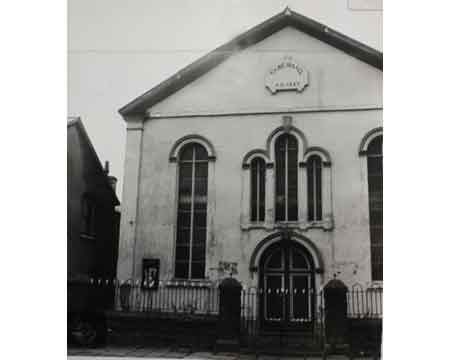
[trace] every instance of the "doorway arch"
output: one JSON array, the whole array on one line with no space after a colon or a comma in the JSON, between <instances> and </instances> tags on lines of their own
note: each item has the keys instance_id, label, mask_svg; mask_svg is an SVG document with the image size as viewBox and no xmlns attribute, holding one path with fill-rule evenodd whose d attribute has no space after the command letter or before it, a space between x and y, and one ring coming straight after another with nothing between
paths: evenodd
<instances>
[{"instance_id":1,"label":"doorway arch","mask_svg":"<svg viewBox=\"0 0 450 360\"><path fill-rule=\"evenodd\" d=\"M316 270L313 256L307 248L297 242L287 238L283 238L267 247L260 256L259 264L260 319L263 330L276 330L280 329L291 330L302 330L311 329L314 323L315 307L315 275Z\"/></svg>"}]
</instances>

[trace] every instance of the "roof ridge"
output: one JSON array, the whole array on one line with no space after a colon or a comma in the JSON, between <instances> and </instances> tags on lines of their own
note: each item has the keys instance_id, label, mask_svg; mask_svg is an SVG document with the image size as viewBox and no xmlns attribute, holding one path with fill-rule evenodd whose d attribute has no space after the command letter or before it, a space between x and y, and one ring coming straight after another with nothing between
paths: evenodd
<instances>
[{"instance_id":1,"label":"roof ridge","mask_svg":"<svg viewBox=\"0 0 450 360\"><path fill-rule=\"evenodd\" d=\"M194 61L151 89L121 108L118 112L123 116L130 115L143 114L147 108L159 102L206 73L224 61L237 51L242 50L261 41L276 32L286 27L291 26L356 58L382 70L383 57L381 52L347 36L315 20L300 14L286 7L283 11L254 26Z\"/></svg>"}]
</instances>

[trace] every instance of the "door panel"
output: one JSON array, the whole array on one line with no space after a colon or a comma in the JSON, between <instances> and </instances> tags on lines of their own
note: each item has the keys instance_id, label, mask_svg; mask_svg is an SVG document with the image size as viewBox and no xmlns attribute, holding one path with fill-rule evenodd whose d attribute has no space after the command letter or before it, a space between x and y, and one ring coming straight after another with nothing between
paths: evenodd
<instances>
[{"instance_id":1,"label":"door panel","mask_svg":"<svg viewBox=\"0 0 450 360\"><path fill-rule=\"evenodd\" d=\"M290 241L282 241L266 250L261 259L261 271L260 275L261 297L261 307L260 313L262 317L262 326L268 329L284 328L293 330L308 327L312 324L314 311L313 310L314 304L313 297L314 291L313 264L310 255L303 250L300 246Z\"/></svg>"},{"instance_id":2,"label":"door panel","mask_svg":"<svg viewBox=\"0 0 450 360\"><path fill-rule=\"evenodd\" d=\"M310 298L311 294L309 282L309 275L298 275L294 274L296 275L291 275L291 296L292 298L290 316L290 321L299 322L306 322L310 320Z\"/></svg>"},{"instance_id":3,"label":"door panel","mask_svg":"<svg viewBox=\"0 0 450 360\"><path fill-rule=\"evenodd\" d=\"M282 289L284 280L283 275L279 274L280 275L266 275L266 307L265 316L266 320L271 321L283 321L285 314L285 308L283 300L283 295L280 289Z\"/></svg>"}]
</instances>

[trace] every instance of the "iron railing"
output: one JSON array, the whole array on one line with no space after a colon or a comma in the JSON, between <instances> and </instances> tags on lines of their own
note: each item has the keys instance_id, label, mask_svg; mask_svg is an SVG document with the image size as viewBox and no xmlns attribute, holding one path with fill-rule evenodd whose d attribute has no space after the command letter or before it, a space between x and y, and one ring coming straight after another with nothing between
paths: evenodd
<instances>
[{"instance_id":1,"label":"iron railing","mask_svg":"<svg viewBox=\"0 0 450 360\"><path fill-rule=\"evenodd\" d=\"M354 286L351 290L347 292L347 317L352 318L374 318L381 319L383 316L383 307L382 300L383 292L382 288L372 288L364 289L359 286Z\"/></svg>"},{"instance_id":2,"label":"iron railing","mask_svg":"<svg viewBox=\"0 0 450 360\"><path fill-rule=\"evenodd\" d=\"M121 283L116 284L115 310L142 312L152 312L178 314L218 314L219 310L219 290L216 286L212 286L208 283L202 283L183 281L169 281L165 282L161 281L156 289L148 289L142 286L141 281L131 282Z\"/></svg>"},{"instance_id":3,"label":"iron railing","mask_svg":"<svg viewBox=\"0 0 450 360\"><path fill-rule=\"evenodd\" d=\"M261 297L265 295L263 289L253 288L249 288L242 291L241 298L241 328L246 334L251 335L257 334L260 328L261 319L260 318L260 307ZM311 290L307 296L310 296L311 308L310 319L296 319L299 323L308 322L313 323L317 331L317 325L322 325L323 313L324 310L322 293L318 293ZM278 290L279 296L286 296L286 293L280 289L274 289L275 293Z\"/></svg>"},{"instance_id":4,"label":"iron railing","mask_svg":"<svg viewBox=\"0 0 450 360\"><path fill-rule=\"evenodd\" d=\"M257 288L249 288L247 289L243 289L241 295L241 330L248 335L252 335L256 334L259 328L259 316L258 312L259 306L259 292Z\"/></svg>"},{"instance_id":5,"label":"iron railing","mask_svg":"<svg viewBox=\"0 0 450 360\"><path fill-rule=\"evenodd\" d=\"M383 288L372 288L364 289L358 285L352 287L347 293L347 318L377 318L381 319L383 316L383 308L382 304ZM247 323L246 327L252 328L249 324L258 322L259 312L259 306L260 298L263 294L261 289L253 288L249 288L242 291L241 302L242 302L241 311L241 318L244 323ZM312 321L322 321L323 316L325 309L325 302L322 290L318 292L310 291L310 300L314 306ZM280 296L283 296L283 291L280 289L274 289L279 290Z\"/></svg>"},{"instance_id":6,"label":"iron railing","mask_svg":"<svg viewBox=\"0 0 450 360\"><path fill-rule=\"evenodd\" d=\"M220 297L218 285L209 282L175 281L160 281L157 288L151 289L145 288L140 280L121 282L116 279L100 279L91 279L84 285L86 293L97 294L101 290L114 294L113 310L120 311L149 312L204 314L219 314ZM352 318L382 318L383 314L382 297L383 293L382 288L371 288L365 289L359 285L355 285L347 293L347 317ZM242 289L241 298L241 316L242 326L251 332L255 332L259 325L260 310L259 309L262 290L255 287ZM312 313L313 321L321 321L325 310L325 304L322 292L311 291L310 295L313 306ZM282 297L284 289L279 289Z\"/></svg>"}]
</instances>

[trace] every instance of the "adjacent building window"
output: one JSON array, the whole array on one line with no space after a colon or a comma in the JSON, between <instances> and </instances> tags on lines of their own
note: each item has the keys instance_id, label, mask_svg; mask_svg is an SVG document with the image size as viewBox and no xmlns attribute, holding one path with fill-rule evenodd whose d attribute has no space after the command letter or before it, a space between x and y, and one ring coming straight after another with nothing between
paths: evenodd
<instances>
[{"instance_id":1,"label":"adjacent building window","mask_svg":"<svg viewBox=\"0 0 450 360\"><path fill-rule=\"evenodd\" d=\"M367 147L368 188L369 198L369 209L370 231L371 254L372 280L383 280L383 166L382 161L383 157L382 152L382 135L381 135L374 138Z\"/></svg>"},{"instance_id":2,"label":"adjacent building window","mask_svg":"<svg viewBox=\"0 0 450 360\"><path fill-rule=\"evenodd\" d=\"M250 164L251 178L251 222L263 222L265 218L265 161L258 157L252 160Z\"/></svg>"},{"instance_id":3,"label":"adjacent building window","mask_svg":"<svg viewBox=\"0 0 450 360\"><path fill-rule=\"evenodd\" d=\"M191 143L186 145L181 151L179 157L178 207L177 226L176 248L175 273L175 278L194 279L199 279L204 278L205 270L205 260L207 228L208 154L204 147L196 143Z\"/></svg>"},{"instance_id":4,"label":"adjacent building window","mask_svg":"<svg viewBox=\"0 0 450 360\"><path fill-rule=\"evenodd\" d=\"M95 219L96 213L96 208L94 200L88 196L84 196L82 200L82 220L81 231L82 235L86 235L92 237L96 235Z\"/></svg>"},{"instance_id":5,"label":"adjacent building window","mask_svg":"<svg viewBox=\"0 0 450 360\"><path fill-rule=\"evenodd\" d=\"M308 221L322 221L322 159L317 155L313 155L308 158L307 163L307 186L308 208Z\"/></svg>"},{"instance_id":6,"label":"adjacent building window","mask_svg":"<svg viewBox=\"0 0 450 360\"><path fill-rule=\"evenodd\" d=\"M298 144L297 140L293 135L287 134L283 134L276 139L275 146L275 160L276 182L275 218L276 221L298 221L298 215Z\"/></svg>"}]
</instances>

